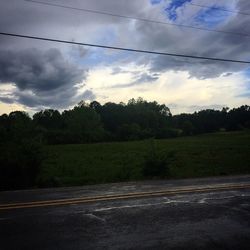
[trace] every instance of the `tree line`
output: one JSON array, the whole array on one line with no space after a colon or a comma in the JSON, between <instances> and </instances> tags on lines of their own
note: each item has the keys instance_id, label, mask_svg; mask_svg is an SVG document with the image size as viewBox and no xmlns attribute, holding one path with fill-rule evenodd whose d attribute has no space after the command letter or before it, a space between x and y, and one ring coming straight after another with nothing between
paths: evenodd
<instances>
[{"instance_id":1,"label":"tree line","mask_svg":"<svg viewBox=\"0 0 250 250\"><path fill-rule=\"evenodd\" d=\"M109 102L102 105L96 101L89 103L81 102L72 109L61 112L53 109L48 109L35 113L32 118L25 112L21 111L12 112L8 115L4 114L0 116L0 137L1 142L18 142L29 139L35 139L43 144L64 144L87 143L114 141L120 141L137 140L149 138L168 138L180 136L192 135L222 131L229 131L240 130L246 128L250 128L250 106L245 105L240 107L231 109L225 108L221 110L208 109L190 114L186 114L172 115L170 109L164 104L159 104L155 101L151 102L139 98L129 100L127 104L123 103L118 104Z\"/></svg>"}]
</instances>

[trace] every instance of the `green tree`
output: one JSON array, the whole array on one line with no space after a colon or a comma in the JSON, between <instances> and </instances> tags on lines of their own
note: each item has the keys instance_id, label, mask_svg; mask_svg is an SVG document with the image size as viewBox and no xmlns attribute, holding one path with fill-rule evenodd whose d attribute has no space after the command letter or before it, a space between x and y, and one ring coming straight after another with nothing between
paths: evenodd
<instances>
[{"instance_id":1,"label":"green tree","mask_svg":"<svg viewBox=\"0 0 250 250\"><path fill-rule=\"evenodd\" d=\"M72 110L64 111L62 114L63 119L65 126L66 131L67 129L68 135L72 137L73 142L81 143L88 142L92 142L101 141L104 135L104 129L103 131L101 120L99 115L91 108L81 104L79 106L75 106Z\"/></svg>"},{"instance_id":2,"label":"green tree","mask_svg":"<svg viewBox=\"0 0 250 250\"><path fill-rule=\"evenodd\" d=\"M21 111L13 111L15 112L11 112L8 117L8 127L9 139L13 141L22 141L24 137L25 138L29 138L33 137L33 128L32 121L28 114L28 113Z\"/></svg>"}]
</instances>

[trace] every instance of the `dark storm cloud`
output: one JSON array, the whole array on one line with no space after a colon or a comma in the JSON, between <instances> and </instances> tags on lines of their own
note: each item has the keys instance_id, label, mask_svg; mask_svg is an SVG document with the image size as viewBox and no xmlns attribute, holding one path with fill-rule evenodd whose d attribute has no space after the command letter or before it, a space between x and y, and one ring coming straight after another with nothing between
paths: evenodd
<instances>
[{"instance_id":1,"label":"dark storm cloud","mask_svg":"<svg viewBox=\"0 0 250 250\"><path fill-rule=\"evenodd\" d=\"M227 36L220 37L210 34L211 35L206 37L207 41L200 39L191 44L186 43L183 49L183 44L180 39L176 41L174 45L170 45L166 47L165 51L174 52L178 52L184 54L189 54L191 55L230 59L241 60L248 60L250 47L250 39L245 37L236 39L235 41L235 37L225 37ZM152 72L164 72L169 70L180 71L188 71L191 77L195 77L199 79L214 78L218 77L224 73L231 73L241 71L246 69L250 66L246 64L233 63L225 62L218 62L207 60L187 59L183 59L171 57L157 56L150 60L149 65ZM232 41L234 41L232 45Z\"/></svg>"},{"instance_id":2,"label":"dark storm cloud","mask_svg":"<svg viewBox=\"0 0 250 250\"><path fill-rule=\"evenodd\" d=\"M44 35L51 37L77 41L85 41L96 42L100 43L107 34L105 30L113 30L116 43L120 46L167 52L236 59L249 59L250 41L249 37L234 36L221 33L202 31L180 27L158 24L114 17L43 5L26 1L8 0L3 0L2 7L0 10L0 29L6 31L22 33L34 35ZM136 62L140 65L149 65L152 72L162 72L170 70L183 71L188 71L190 75L201 79L217 77L223 73L240 71L245 69L244 65L195 60L183 60L179 58L160 56L153 57L135 54L130 59L130 61ZM150 0L127 1L123 0L118 1L110 0L102 1L98 0L84 1L77 0L71 1L62 0L59 4L63 5L96 10L118 14L144 18L166 22L171 22L167 17L167 6L174 1L161 1L161 4L152 5ZM237 15L233 15L218 25L213 29L224 30L239 33L250 33L249 26L250 16ZM176 5L176 23L181 23L192 22L200 11L200 9L188 4ZM22 39L16 39L3 37L2 42L5 48L11 46L15 48L20 47L20 42L23 47L32 44L37 44L38 47L47 48L52 44ZM250 3L246 0L232 1L237 3L237 11L245 12L249 7ZM80 56L84 56L87 51L79 49ZM207 1L207 5L213 6L216 1ZM202 27L208 25L205 23L194 23ZM222 0L219 4L228 4L228 1ZM116 65L116 70L120 68ZM57 45L64 48L63 45Z\"/></svg>"},{"instance_id":3,"label":"dark storm cloud","mask_svg":"<svg viewBox=\"0 0 250 250\"><path fill-rule=\"evenodd\" d=\"M1 96L0 94L0 101L7 104L13 104L15 102L15 98L6 96Z\"/></svg>"},{"instance_id":4,"label":"dark storm cloud","mask_svg":"<svg viewBox=\"0 0 250 250\"><path fill-rule=\"evenodd\" d=\"M82 100L87 100L92 101L96 99L96 95L94 94L92 90L87 90L85 91L77 97L79 98L77 99Z\"/></svg>"},{"instance_id":5,"label":"dark storm cloud","mask_svg":"<svg viewBox=\"0 0 250 250\"><path fill-rule=\"evenodd\" d=\"M188 71L190 76L201 79L212 78L246 69L250 65L244 65L233 63L223 63L211 61L197 60L129 53L118 54L122 56L112 61L108 49L103 54L98 50L83 47L71 46L40 41L0 36L0 84L13 83L16 89L9 91L9 96L0 92L0 101L7 103L19 103L32 107L42 106L63 107L74 104L81 99L95 99L95 94L90 90L85 89L80 93L76 84L86 79L86 71L79 69L73 62L91 67L106 66L113 68L112 74L125 73L133 73L126 70L124 65L135 64L149 69L148 75L142 76L140 72L136 72L140 77L134 79L129 83L111 87L124 88L154 82L162 73L170 70L179 71ZM250 60L250 37L235 36L212 32L201 31L168 25L164 25L90 13L42 5L25 1L15 0L2 0L0 11L0 31L67 40L91 43L108 44L114 46L182 54L244 60ZM122 0L118 1L114 0L90 0L86 1L78 0L62 0L54 2L64 5L96 10L117 14L169 22L168 15L164 10L171 1L163 1L159 4L152 5L150 0L142 0L132 1ZM225 22L219 23L214 29L245 33L250 34L250 16L233 14ZM197 20L196 15L200 10L188 4L176 8L176 23L193 24L191 19ZM231 0L237 4L235 10L243 12L250 8L250 0ZM205 5L213 5L216 1L207 1ZM230 1L220 0L220 6ZM206 24L195 23L195 25L206 26Z\"/></svg>"},{"instance_id":6,"label":"dark storm cloud","mask_svg":"<svg viewBox=\"0 0 250 250\"><path fill-rule=\"evenodd\" d=\"M138 22L136 25L137 32L140 34L141 42L145 48L159 51L182 54L219 58L245 60L249 60L250 56L250 37L248 36L231 35L217 32L213 32L184 28L175 28L164 25L158 25L150 23L148 25ZM148 65L150 66L152 72L164 72L169 70L182 71L188 71L191 77L195 77L200 79L213 78L217 77L224 73L241 71L246 69L250 65L244 64L211 61L207 60L202 60L186 59L163 56L157 56L151 57L149 61L148 57L144 56L144 61L148 61ZM236 33L242 33L249 34L250 32L249 24L250 20L250 16L247 16L232 14L228 19L215 27L211 29L228 31ZM243 6L250 5L249 1L242 0L238 2L237 11L244 12L246 7ZM188 4L182 7L182 14L185 18L185 11L187 11L191 8ZM202 27L207 24L200 23L199 26ZM182 21L177 20L177 23Z\"/></svg>"},{"instance_id":7,"label":"dark storm cloud","mask_svg":"<svg viewBox=\"0 0 250 250\"><path fill-rule=\"evenodd\" d=\"M0 96L0 101L7 103L11 103L11 98L14 98L15 101L30 107L39 106L47 106L64 107L71 104L79 99L78 96L78 90L75 85L83 81L86 77L86 70L81 69L74 64L66 60L58 49L50 49L46 51L42 51L37 49L27 49L23 51L0 51L0 84L12 83L17 88L12 93L12 97ZM87 98L89 95L84 94L81 98Z\"/></svg>"},{"instance_id":8,"label":"dark storm cloud","mask_svg":"<svg viewBox=\"0 0 250 250\"><path fill-rule=\"evenodd\" d=\"M190 76L199 79L215 78L221 76L221 75L226 76L230 76L235 72L247 69L250 66L246 65L242 65L235 63L207 61L196 60L188 59L184 60L173 58L168 58L160 56L150 61L150 71L155 72L162 73L170 70L177 71L188 71Z\"/></svg>"},{"instance_id":9,"label":"dark storm cloud","mask_svg":"<svg viewBox=\"0 0 250 250\"><path fill-rule=\"evenodd\" d=\"M76 104L80 102L82 100L89 100L91 101L95 99L95 97L94 93L90 90L85 90L82 94L78 94L76 93L76 89L72 88L70 91L70 89L66 89L57 93L52 94L54 95L41 95L38 97L32 94L33 93L17 92L16 95L16 100L17 102L33 108L37 107L44 108L49 107L62 109Z\"/></svg>"},{"instance_id":10,"label":"dark storm cloud","mask_svg":"<svg viewBox=\"0 0 250 250\"><path fill-rule=\"evenodd\" d=\"M0 95L0 101L4 103L10 104L17 103L27 106L33 109L41 109L50 107L51 108L56 108L61 109L66 108L70 106L76 105L78 103L83 100L87 100L92 101L96 98L95 94L90 90L86 90L82 93L78 94L76 88L69 89L67 88L62 91L58 92L55 91L51 93L44 93L44 95L36 95L33 93L29 91L21 91L17 90L12 93L12 96L1 94Z\"/></svg>"},{"instance_id":11,"label":"dark storm cloud","mask_svg":"<svg viewBox=\"0 0 250 250\"><path fill-rule=\"evenodd\" d=\"M81 81L84 76L84 71L80 69L73 64L65 60L62 55L58 49L50 49L44 52L40 51L37 49L25 49L27 50L14 52L10 51L0 51L0 83L13 83L21 90L26 90L26 89L34 91L35 93L45 91L53 90L61 87L67 85L72 85L72 83L76 83Z\"/></svg>"},{"instance_id":12,"label":"dark storm cloud","mask_svg":"<svg viewBox=\"0 0 250 250\"><path fill-rule=\"evenodd\" d=\"M92 36L97 37L95 33L104 34L103 30L110 26L121 25L127 25L130 20L124 21L124 19L70 9L51 6L41 4L22 0L1 0L0 17L0 30L3 32L17 33L38 36L44 36L67 40L90 42ZM85 1L79 0L74 0L70 1L64 0L54 1L52 2L60 5L71 6L77 8L82 8L125 14L134 13L140 10L143 5L147 0L142 0L132 1L129 3L125 0L116 1L112 0L104 0L106 1L94 0ZM51 43L42 42L23 39L18 39L7 37L1 37L0 42L0 47L13 48L28 47L35 44L39 47L47 48L51 46ZM65 48L65 46L58 44L59 47ZM44 2L51 2L49 1L41 0ZM79 51L81 55L83 51Z\"/></svg>"}]
</instances>

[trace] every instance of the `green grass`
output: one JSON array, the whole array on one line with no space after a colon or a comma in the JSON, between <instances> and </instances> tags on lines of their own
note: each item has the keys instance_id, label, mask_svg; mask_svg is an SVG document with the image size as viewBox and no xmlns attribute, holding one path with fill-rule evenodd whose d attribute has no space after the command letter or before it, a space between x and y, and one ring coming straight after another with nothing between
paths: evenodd
<instances>
[{"instance_id":1,"label":"green grass","mask_svg":"<svg viewBox=\"0 0 250 250\"><path fill-rule=\"evenodd\" d=\"M44 162L38 179L40 184L44 186L61 186L78 185L113 182L136 180L144 180L142 169L144 165L145 157L149 152L152 143L149 139L144 141L103 143L74 145L61 145L47 146L45 150L47 156ZM240 131L242 132L223 133L219 133L188 137L182 137L173 139L155 140L156 149L161 154L166 154L169 152L174 152L174 158L170 165L170 178L182 178L199 177L250 173L250 131Z\"/></svg>"}]
</instances>

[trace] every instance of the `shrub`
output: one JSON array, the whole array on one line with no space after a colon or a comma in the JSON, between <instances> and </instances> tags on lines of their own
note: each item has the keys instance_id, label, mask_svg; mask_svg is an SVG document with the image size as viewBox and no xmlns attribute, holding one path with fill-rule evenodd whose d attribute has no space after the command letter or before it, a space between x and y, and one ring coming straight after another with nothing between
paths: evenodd
<instances>
[{"instance_id":1,"label":"shrub","mask_svg":"<svg viewBox=\"0 0 250 250\"><path fill-rule=\"evenodd\" d=\"M39 143L34 140L24 140L20 143L16 143L10 142L5 144L1 146L0 167L0 190L13 189L27 188L32 187L36 184L36 180L43 157L42 147L40 143Z\"/></svg>"},{"instance_id":2,"label":"shrub","mask_svg":"<svg viewBox=\"0 0 250 250\"><path fill-rule=\"evenodd\" d=\"M170 176L170 172L169 167L174 157L174 152L172 151L168 153L159 152L156 147L155 145L155 141L151 139L150 143L150 147L144 159L144 164L142 169L144 177L166 177Z\"/></svg>"}]
</instances>

